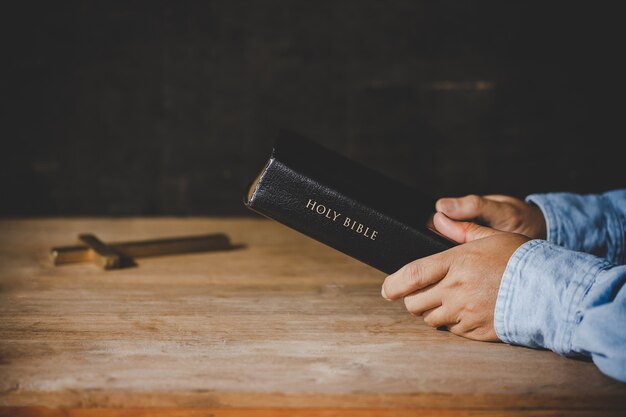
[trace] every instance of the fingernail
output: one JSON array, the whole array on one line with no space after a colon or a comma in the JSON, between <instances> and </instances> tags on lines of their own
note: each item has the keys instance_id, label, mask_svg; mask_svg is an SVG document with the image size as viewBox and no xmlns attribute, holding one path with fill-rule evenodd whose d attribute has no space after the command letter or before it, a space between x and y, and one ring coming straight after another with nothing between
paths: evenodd
<instances>
[{"instance_id":1,"label":"fingernail","mask_svg":"<svg viewBox=\"0 0 626 417\"><path fill-rule=\"evenodd\" d=\"M447 198L448 199L443 199L440 201L441 207L444 210L448 211L452 211L456 209L457 205L456 200Z\"/></svg>"},{"instance_id":2,"label":"fingernail","mask_svg":"<svg viewBox=\"0 0 626 417\"><path fill-rule=\"evenodd\" d=\"M388 301L391 301L387 296L385 292L384 286L385 285L381 286L381 293L382 297Z\"/></svg>"}]
</instances>

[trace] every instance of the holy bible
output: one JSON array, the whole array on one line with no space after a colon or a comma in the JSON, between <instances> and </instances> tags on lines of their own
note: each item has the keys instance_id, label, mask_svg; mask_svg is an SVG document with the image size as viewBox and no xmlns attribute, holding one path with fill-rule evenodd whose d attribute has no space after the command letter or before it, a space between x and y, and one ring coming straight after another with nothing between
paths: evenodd
<instances>
[{"instance_id":1,"label":"holy bible","mask_svg":"<svg viewBox=\"0 0 626 417\"><path fill-rule=\"evenodd\" d=\"M386 273L392 273L411 261L445 250L453 246L452 242L431 230L426 225L434 209L434 200L414 189L319 145L293 132L284 130L279 133L269 160L250 186L244 198L247 207L267 217L271 218Z\"/></svg>"}]
</instances>

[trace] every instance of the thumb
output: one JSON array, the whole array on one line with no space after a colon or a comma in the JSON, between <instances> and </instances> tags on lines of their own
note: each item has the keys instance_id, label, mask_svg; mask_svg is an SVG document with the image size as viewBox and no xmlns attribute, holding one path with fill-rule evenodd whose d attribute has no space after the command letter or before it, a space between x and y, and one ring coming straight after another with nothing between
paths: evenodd
<instances>
[{"instance_id":1,"label":"thumb","mask_svg":"<svg viewBox=\"0 0 626 417\"><path fill-rule=\"evenodd\" d=\"M454 198L441 198L436 203L436 210L442 212L451 219L460 220L480 219L489 223L491 219L499 214L502 207L503 203L499 201L475 195L468 195L464 197Z\"/></svg>"},{"instance_id":2,"label":"thumb","mask_svg":"<svg viewBox=\"0 0 626 417\"><path fill-rule=\"evenodd\" d=\"M437 212L434 216L433 221L436 230L445 236L459 243L464 243L494 235L504 233L494 229L471 222L464 222L456 221L451 219L441 212Z\"/></svg>"}]
</instances>

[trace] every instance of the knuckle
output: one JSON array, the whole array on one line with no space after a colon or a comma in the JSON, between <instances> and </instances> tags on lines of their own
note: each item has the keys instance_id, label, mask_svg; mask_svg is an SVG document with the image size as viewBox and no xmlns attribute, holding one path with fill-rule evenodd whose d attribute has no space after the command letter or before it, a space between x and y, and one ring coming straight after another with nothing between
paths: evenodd
<instances>
[{"instance_id":1,"label":"knuckle","mask_svg":"<svg viewBox=\"0 0 626 417\"><path fill-rule=\"evenodd\" d=\"M459 323L452 327L454 328L453 333L461 335L463 335L467 334L470 329L470 327L464 321L460 321Z\"/></svg>"},{"instance_id":2,"label":"knuckle","mask_svg":"<svg viewBox=\"0 0 626 417\"><path fill-rule=\"evenodd\" d=\"M470 314L475 312L478 310L478 306L475 302L469 301L464 304L464 308L463 309L466 314Z\"/></svg>"},{"instance_id":3,"label":"knuckle","mask_svg":"<svg viewBox=\"0 0 626 417\"><path fill-rule=\"evenodd\" d=\"M404 275L408 284L412 287L419 286L422 281L422 275L424 269L420 262L413 262L405 266L406 270L404 271Z\"/></svg>"},{"instance_id":4,"label":"knuckle","mask_svg":"<svg viewBox=\"0 0 626 417\"><path fill-rule=\"evenodd\" d=\"M463 287L464 283L463 278L458 278L456 279L450 280L445 283L445 285L446 289L450 290L455 291L462 287Z\"/></svg>"},{"instance_id":5,"label":"knuckle","mask_svg":"<svg viewBox=\"0 0 626 417\"><path fill-rule=\"evenodd\" d=\"M466 201L467 201L469 206L475 209L479 209L481 207L482 203L482 199L479 195L471 194L466 197Z\"/></svg>"}]
</instances>

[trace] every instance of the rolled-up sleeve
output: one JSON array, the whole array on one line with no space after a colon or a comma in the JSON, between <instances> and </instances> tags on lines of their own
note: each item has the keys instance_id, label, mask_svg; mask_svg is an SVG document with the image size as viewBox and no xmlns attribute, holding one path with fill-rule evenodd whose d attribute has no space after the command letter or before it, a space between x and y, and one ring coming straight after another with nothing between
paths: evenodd
<instances>
[{"instance_id":1,"label":"rolled-up sleeve","mask_svg":"<svg viewBox=\"0 0 626 417\"><path fill-rule=\"evenodd\" d=\"M590 356L602 372L626 383L626 289L624 285L626 278L626 266L615 266L606 260L589 254L570 250L543 240L531 240L520 247L511 257L504 272L497 299L494 324L497 335L504 342L526 346L547 348L566 356Z\"/></svg>"},{"instance_id":2,"label":"rolled-up sleeve","mask_svg":"<svg viewBox=\"0 0 626 417\"><path fill-rule=\"evenodd\" d=\"M624 264L626 260L626 189L599 194L581 195L570 193L531 194L525 200L536 205L542 210L546 221L548 241L565 248L592 254L606 259L615 264Z\"/></svg>"}]
</instances>

